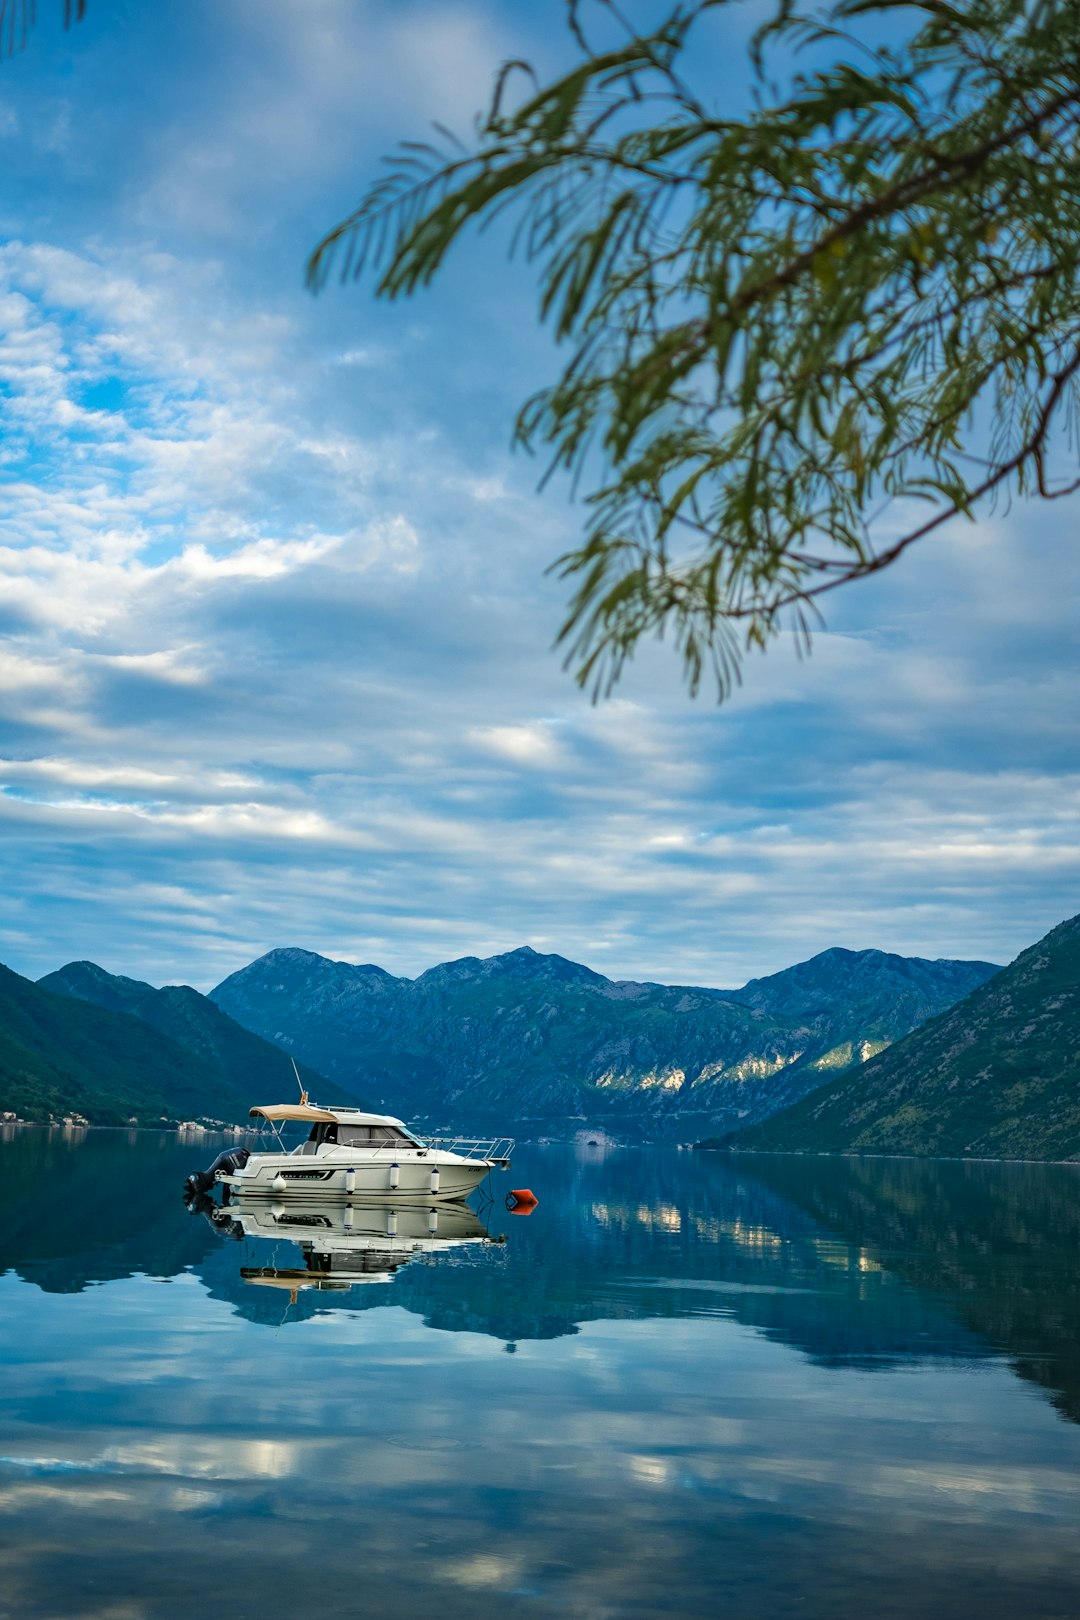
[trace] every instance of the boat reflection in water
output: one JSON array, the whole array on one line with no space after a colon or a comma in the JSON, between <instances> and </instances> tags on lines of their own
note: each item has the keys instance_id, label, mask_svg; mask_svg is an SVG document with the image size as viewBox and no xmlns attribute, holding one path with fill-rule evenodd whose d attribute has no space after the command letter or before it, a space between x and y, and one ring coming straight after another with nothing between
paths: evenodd
<instances>
[{"instance_id":1,"label":"boat reflection in water","mask_svg":"<svg viewBox=\"0 0 1080 1620\"><path fill-rule=\"evenodd\" d=\"M275 1203L241 1200L223 1206L204 1195L189 1201L189 1207L205 1216L214 1229L237 1240L260 1239L279 1245L283 1238L300 1247L303 1266L241 1265L240 1276L249 1285L284 1289L295 1298L300 1289L343 1292L361 1283L388 1283L399 1269L422 1256L431 1257L468 1245L500 1245L505 1239L493 1236L472 1209L463 1203L427 1208L367 1202L356 1206L334 1202Z\"/></svg>"}]
</instances>

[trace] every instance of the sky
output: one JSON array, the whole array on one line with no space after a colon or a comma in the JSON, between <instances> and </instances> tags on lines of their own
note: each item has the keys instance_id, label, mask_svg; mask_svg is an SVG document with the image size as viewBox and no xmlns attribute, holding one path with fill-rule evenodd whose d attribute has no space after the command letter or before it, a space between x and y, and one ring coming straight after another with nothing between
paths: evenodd
<instances>
[{"instance_id":1,"label":"sky","mask_svg":"<svg viewBox=\"0 0 1080 1620\"><path fill-rule=\"evenodd\" d=\"M551 649L565 597L544 569L580 535L582 509L510 443L515 408L552 374L558 356L535 320L535 280L495 235L464 246L432 289L400 305L376 301L369 283L306 292L303 261L322 233L350 210L397 139L423 137L434 118L466 133L505 58L525 55L547 70L570 58L562 0L199 0L90 0L86 22L64 34L59 0L44 0L26 49L0 66L0 961L33 978L80 957L136 978L209 987L271 947L293 945L413 976L442 959L529 946L570 956L614 977L733 986L835 946L1005 962L1080 906L1076 502L1018 505L938 533L881 577L836 595L808 660L783 642L751 660L730 704L687 697L672 652L650 644L607 702L591 705ZM721 97L745 94L742 13L722 16L697 69Z\"/></svg>"}]
</instances>

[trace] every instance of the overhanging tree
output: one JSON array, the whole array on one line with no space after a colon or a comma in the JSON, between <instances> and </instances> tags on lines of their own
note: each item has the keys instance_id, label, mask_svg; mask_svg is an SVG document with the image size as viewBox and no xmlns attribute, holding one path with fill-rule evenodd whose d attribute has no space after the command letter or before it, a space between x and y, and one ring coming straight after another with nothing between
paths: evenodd
<instances>
[{"instance_id":1,"label":"overhanging tree","mask_svg":"<svg viewBox=\"0 0 1080 1620\"><path fill-rule=\"evenodd\" d=\"M540 315L570 352L558 378L521 407L515 437L588 485L583 541L553 565L573 590L559 638L579 681L595 693L609 690L644 635L671 633L693 690L710 669L722 697L738 677L741 653L790 625L805 642L824 595L886 567L916 541L990 497L1058 497L1076 489L1080 346L1080 0L978 0L973 4L840 0L809 16L784 0L749 48L755 106L745 117L725 117L693 73L693 30L729 0L684 0L652 31L638 33L609 0L570 0L569 19L582 59L545 85L524 62L508 63L468 146L440 128L431 142L404 143L354 212L321 241L307 266L310 286L374 271L380 295L397 299L429 283L462 233L510 212L516 242L539 267ZM595 17L608 29L602 48L585 31Z\"/></svg>"},{"instance_id":2,"label":"overhanging tree","mask_svg":"<svg viewBox=\"0 0 1080 1620\"><path fill-rule=\"evenodd\" d=\"M30 29L36 20L37 12L36 0L0 0L0 60L25 46ZM63 0L62 7L64 26L69 28L73 22L82 20L85 15L86 0Z\"/></svg>"}]
</instances>

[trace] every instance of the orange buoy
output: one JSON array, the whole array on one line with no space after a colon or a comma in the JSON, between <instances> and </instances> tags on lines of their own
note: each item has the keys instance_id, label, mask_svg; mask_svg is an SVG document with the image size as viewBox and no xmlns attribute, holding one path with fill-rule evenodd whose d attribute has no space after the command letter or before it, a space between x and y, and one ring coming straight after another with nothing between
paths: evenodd
<instances>
[{"instance_id":1,"label":"orange buoy","mask_svg":"<svg viewBox=\"0 0 1080 1620\"><path fill-rule=\"evenodd\" d=\"M537 1206L538 1201L534 1193L528 1188L522 1189L513 1189L507 1194L506 1207L510 1213L521 1215L530 1215Z\"/></svg>"}]
</instances>

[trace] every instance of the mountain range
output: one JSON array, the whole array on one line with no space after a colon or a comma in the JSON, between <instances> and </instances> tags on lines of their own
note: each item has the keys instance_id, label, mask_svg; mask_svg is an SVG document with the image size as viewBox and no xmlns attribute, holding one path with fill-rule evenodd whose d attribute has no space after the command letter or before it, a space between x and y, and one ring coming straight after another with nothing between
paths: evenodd
<instances>
[{"instance_id":1,"label":"mountain range","mask_svg":"<svg viewBox=\"0 0 1080 1620\"><path fill-rule=\"evenodd\" d=\"M856 1074L841 1075L768 1120L730 1137L725 1144L742 1148L816 1153L835 1151L1005 1158L1057 1159L1080 1156L1080 916L1060 925L982 986L872 1059Z\"/></svg>"},{"instance_id":2,"label":"mountain range","mask_svg":"<svg viewBox=\"0 0 1080 1620\"><path fill-rule=\"evenodd\" d=\"M991 963L907 958L881 952L834 949L736 990L612 980L580 963L524 948L486 959L465 956L410 979L293 948L276 949L232 975L207 996L181 984L158 989L83 961L71 963L35 984L0 966L0 1110L40 1119L78 1114L94 1123L243 1120L251 1102L294 1095L293 1057L311 1094L329 1102L358 1101L432 1126L483 1131L495 1126L562 1137L585 1124L636 1140L706 1137L706 1144L795 1152L840 1151L1051 1158L1080 1156L1080 918L1072 918L1001 971Z\"/></svg>"},{"instance_id":3,"label":"mountain range","mask_svg":"<svg viewBox=\"0 0 1080 1620\"><path fill-rule=\"evenodd\" d=\"M351 965L296 948L275 949L225 980L209 996L237 1022L297 1055L345 1088L408 1118L460 1129L529 1121L564 1134L568 1120L587 1120L631 1136L682 1138L762 1119L869 1056L962 997L997 971L993 963L903 958L878 951L829 950L790 969L733 990L615 981L579 963L524 948L489 958L466 957L434 967L411 981L374 965Z\"/></svg>"}]
</instances>

